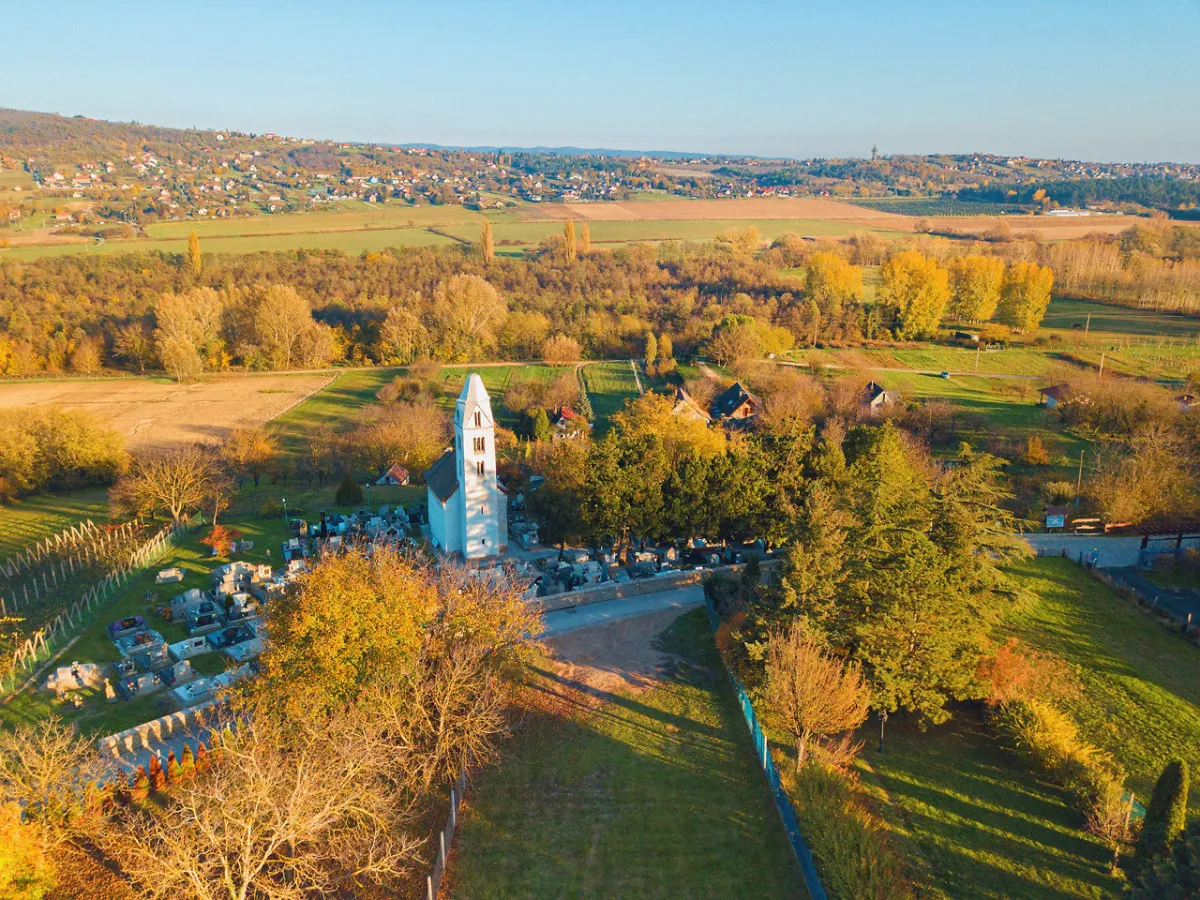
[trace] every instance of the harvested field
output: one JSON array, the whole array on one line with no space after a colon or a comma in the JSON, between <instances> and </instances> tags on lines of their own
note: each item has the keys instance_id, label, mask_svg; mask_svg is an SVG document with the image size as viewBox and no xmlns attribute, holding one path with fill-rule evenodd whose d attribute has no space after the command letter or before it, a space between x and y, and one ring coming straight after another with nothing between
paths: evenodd
<instances>
[{"instance_id":1,"label":"harvested field","mask_svg":"<svg viewBox=\"0 0 1200 900\"><path fill-rule=\"evenodd\" d=\"M674 200L528 205L519 208L522 218L530 221L574 219L596 221L699 220L813 219L852 222L879 227L904 229L913 218L820 198L744 198L725 200Z\"/></svg>"},{"instance_id":2,"label":"harvested field","mask_svg":"<svg viewBox=\"0 0 1200 900\"><path fill-rule=\"evenodd\" d=\"M0 408L55 404L90 411L124 435L129 449L141 449L223 438L234 426L263 424L329 383L333 374L304 374L296 375L230 376L186 384L146 379L17 383L0 385Z\"/></svg>"}]
</instances>

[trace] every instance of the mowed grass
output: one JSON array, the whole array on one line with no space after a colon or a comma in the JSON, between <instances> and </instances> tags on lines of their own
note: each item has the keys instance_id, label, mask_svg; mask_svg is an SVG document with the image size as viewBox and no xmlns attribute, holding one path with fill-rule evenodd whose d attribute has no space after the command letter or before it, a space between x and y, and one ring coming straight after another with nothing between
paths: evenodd
<instances>
[{"instance_id":1,"label":"mowed grass","mask_svg":"<svg viewBox=\"0 0 1200 900\"><path fill-rule=\"evenodd\" d=\"M598 708L557 701L526 715L516 735L503 746L500 762L479 775L469 791L451 863L447 896L462 900L489 898L680 898L719 897L792 898L805 896L803 885L707 625L703 610L682 616L663 637L663 648L682 657L676 673L646 693L608 695ZM533 690L559 690L552 675L545 673Z\"/></svg>"},{"instance_id":2,"label":"mowed grass","mask_svg":"<svg viewBox=\"0 0 1200 900\"><path fill-rule=\"evenodd\" d=\"M99 526L109 521L109 513L106 487L60 494L49 493L34 495L9 505L0 505L0 562L17 552L31 546L44 539L89 519Z\"/></svg>"},{"instance_id":3,"label":"mowed grass","mask_svg":"<svg viewBox=\"0 0 1200 900\"><path fill-rule=\"evenodd\" d=\"M582 378L597 421L597 433L603 433L607 428L612 415L623 410L627 401L640 395L630 361L626 360L591 363L585 366L582 371Z\"/></svg>"},{"instance_id":4,"label":"mowed grass","mask_svg":"<svg viewBox=\"0 0 1200 900\"><path fill-rule=\"evenodd\" d=\"M286 452L297 454L303 450L307 440L314 430L321 428L339 429L355 422L363 408L376 402L375 392L405 370L400 368L381 368L377 369L345 371L337 375L331 383L271 422L271 426L279 436L281 446Z\"/></svg>"},{"instance_id":5,"label":"mowed grass","mask_svg":"<svg viewBox=\"0 0 1200 900\"><path fill-rule=\"evenodd\" d=\"M1200 768L1200 650L1166 629L1133 603L1121 598L1067 559L1040 559L1016 567L1015 573L1035 599L1010 616L1008 630L1030 646L1060 657L1074 668L1082 689L1070 692L1059 701L1079 724L1083 738L1111 753L1129 772L1128 786L1145 803L1162 766L1172 758L1184 757L1195 771ZM1189 799L1193 814L1200 813L1200 790L1193 790Z\"/></svg>"},{"instance_id":6,"label":"mowed grass","mask_svg":"<svg viewBox=\"0 0 1200 900\"><path fill-rule=\"evenodd\" d=\"M876 752L877 722L866 728L861 736L869 746L858 762L867 788L878 797L880 808L919 887L917 896L939 900L1042 900L1117 896L1117 885L1105 874L1110 852L1081 828L1082 822L1059 790L1038 782L1020 762L1004 753L975 710L959 709L950 722L921 731L910 723L889 721L883 754Z\"/></svg>"},{"instance_id":7,"label":"mowed grass","mask_svg":"<svg viewBox=\"0 0 1200 900\"><path fill-rule=\"evenodd\" d=\"M494 416L499 425L512 429L519 425L518 416L504 406L503 401L504 392L514 380L526 380L544 383L549 382L561 374L573 372L574 366L554 366L539 364L515 364L509 365L471 366L446 366L437 374L442 390L439 402L448 412L453 413L457 399L461 392L469 375L474 373L479 375L489 395Z\"/></svg>"}]
</instances>

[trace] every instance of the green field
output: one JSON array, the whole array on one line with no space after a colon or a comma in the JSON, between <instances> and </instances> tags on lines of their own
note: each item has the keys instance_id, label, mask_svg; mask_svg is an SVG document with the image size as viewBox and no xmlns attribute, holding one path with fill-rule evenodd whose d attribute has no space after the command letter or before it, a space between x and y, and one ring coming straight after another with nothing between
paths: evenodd
<instances>
[{"instance_id":1,"label":"green field","mask_svg":"<svg viewBox=\"0 0 1200 900\"><path fill-rule=\"evenodd\" d=\"M108 521L107 488L97 488L62 494L44 494L32 496L9 505L0 506L0 520L4 523L0 529L0 562L15 552L88 519L99 525Z\"/></svg>"},{"instance_id":2,"label":"green field","mask_svg":"<svg viewBox=\"0 0 1200 900\"><path fill-rule=\"evenodd\" d=\"M1087 326L1089 338L1097 335L1142 336L1162 336L1195 339L1200 333L1200 319L1153 310L1122 307L1059 297L1053 297L1042 324L1043 329L1078 334ZM1092 317L1088 326L1088 314Z\"/></svg>"},{"instance_id":3,"label":"green field","mask_svg":"<svg viewBox=\"0 0 1200 900\"><path fill-rule=\"evenodd\" d=\"M804 888L739 711L702 610L682 616L662 639L664 649L679 655L677 671L646 693L609 695L601 707L572 706L570 713L532 711L503 749L499 764L481 773L472 785L456 839L446 895L457 898L682 898L717 897L793 898L804 896ZM532 689L540 692L556 688L548 672Z\"/></svg>"},{"instance_id":4,"label":"green field","mask_svg":"<svg viewBox=\"0 0 1200 900\"><path fill-rule=\"evenodd\" d=\"M583 368L582 377L597 420L597 433L603 433L607 428L608 420L613 414L622 410L628 400L638 396L637 384L629 361L608 361L589 364Z\"/></svg>"},{"instance_id":5,"label":"green field","mask_svg":"<svg viewBox=\"0 0 1200 900\"><path fill-rule=\"evenodd\" d=\"M1081 830L1080 814L1069 810L1061 793L1026 775L1024 763L1002 753L977 711L963 706L950 723L924 731L890 722L884 754L867 751L861 762L868 784L875 787L890 826L914 848L916 869L930 887L923 896L942 898L1048 898L1118 896L1119 884L1105 875L1109 852ZM1127 769L1129 789L1144 803L1164 762L1182 755L1193 767L1200 766L1200 657L1195 648L1067 560L1043 559L1014 566L1013 573L1030 594L1009 614L1004 630L1037 650L1058 656L1074 673L1080 685L1056 701L1079 724L1081 738L1109 752ZM1200 792L1191 792L1192 814L1200 810ZM876 732L863 733L872 748Z\"/></svg>"},{"instance_id":6,"label":"green field","mask_svg":"<svg viewBox=\"0 0 1200 900\"><path fill-rule=\"evenodd\" d=\"M1200 766L1200 650L1168 630L1130 601L1122 599L1069 560L1047 559L1025 564L1016 570L1025 586L1036 594L1036 602L1013 614L1008 629L1027 644L1065 659L1076 671L1083 688L1064 697L1061 703L1080 725L1082 737L1113 754L1129 771L1129 786L1144 803L1163 764L1182 755L1196 771ZM1200 813L1200 790L1193 790L1189 799L1193 814Z\"/></svg>"}]
</instances>

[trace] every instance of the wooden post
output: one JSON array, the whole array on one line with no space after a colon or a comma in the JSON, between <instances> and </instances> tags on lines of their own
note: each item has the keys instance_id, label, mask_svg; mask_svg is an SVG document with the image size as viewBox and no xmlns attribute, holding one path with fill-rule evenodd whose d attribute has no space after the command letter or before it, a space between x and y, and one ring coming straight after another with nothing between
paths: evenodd
<instances>
[{"instance_id":1,"label":"wooden post","mask_svg":"<svg viewBox=\"0 0 1200 900\"><path fill-rule=\"evenodd\" d=\"M1101 360L1099 367L1098 378L1102 378L1104 367L1106 357L1106 353L1102 352Z\"/></svg>"}]
</instances>

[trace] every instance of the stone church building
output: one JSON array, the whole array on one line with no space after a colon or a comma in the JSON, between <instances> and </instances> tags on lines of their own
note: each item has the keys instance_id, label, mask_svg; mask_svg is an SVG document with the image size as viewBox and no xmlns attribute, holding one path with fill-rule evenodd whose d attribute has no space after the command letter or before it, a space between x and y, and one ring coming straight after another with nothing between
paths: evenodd
<instances>
[{"instance_id":1,"label":"stone church building","mask_svg":"<svg viewBox=\"0 0 1200 900\"><path fill-rule=\"evenodd\" d=\"M488 394L479 375L471 373L456 403L454 422L454 445L424 473L431 539L437 548L448 554L460 554L464 559L475 560L497 555L507 549L507 505L505 491L497 477L495 445L495 424Z\"/></svg>"}]
</instances>

